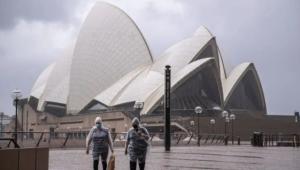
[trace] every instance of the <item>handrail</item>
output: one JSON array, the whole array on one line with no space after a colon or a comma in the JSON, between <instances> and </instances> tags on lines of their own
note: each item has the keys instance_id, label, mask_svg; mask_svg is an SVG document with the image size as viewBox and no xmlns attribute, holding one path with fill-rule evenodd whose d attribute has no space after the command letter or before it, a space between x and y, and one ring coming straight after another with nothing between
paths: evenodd
<instances>
[{"instance_id":1,"label":"handrail","mask_svg":"<svg viewBox=\"0 0 300 170\"><path fill-rule=\"evenodd\" d=\"M79 132L77 131L73 132L68 132L17 132L17 134L23 134L27 136L26 134L35 134L30 138L26 138L21 142L20 140L20 146L16 143L15 143L13 138L0 138L0 140L10 140L11 143L14 143L16 148L27 146L35 147L43 146L47 145L52 148L59 148L74 147L78 148L81 147L85 147L85 141L88 131L83 131ZM198 137L197 135L191 135L180 133L171 133L171 140L174 141L172 145L188 145L190 144L194 146L195 142L191 142L193 138L193 140L201 140L201 145L207 145L213 143L214 137L212 137L212 134L202 134ZM164 139L164 133L150 133L149 136L150 136L149 141L154 145L161 146L161 143ZM117 145L125 145L118 142L124 142L126 138L126 134L122 133L111 133L113 138L112 142L113 142ZM213 134L215 136L219 136L224 138L227 135L221 134ZM217 141L213 144L221 144L222 142ZM23 142L26 142L26 145L23 145ZM212 141L208 142L210 139ZM3 132L6 133L8 132Z\"/></svg>"},{"instance_id":2,"label":"handrail","mask_svg":"<svg viewBox=\"0 0 300 170\"><path fill-rule=\"evenodd\" d=\"M14 138L0 138L0 140L7 140L11 142L13 142L13 143L15 147L16 148L20 148L20 147L16 142ZM8 147L9 147L9 146L8 145Z\"/></svg>"}]
</instances>

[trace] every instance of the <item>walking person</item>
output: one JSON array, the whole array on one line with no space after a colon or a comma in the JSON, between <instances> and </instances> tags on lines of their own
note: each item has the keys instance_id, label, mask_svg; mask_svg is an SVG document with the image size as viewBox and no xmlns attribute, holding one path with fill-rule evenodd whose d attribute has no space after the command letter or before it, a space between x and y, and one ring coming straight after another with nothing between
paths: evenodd
<instances>
[{"instance_id":1,"label":"walking person","mask_svg":"<svg viewBox=\"0 0 300 170\"><path fill-rule=\"evenodd\" d=\"M136 170L137 161L138 161L139 167L140 170L144 170L145 168L146 156L149 144L148 139L149 141L149 134L146 128L140 126L140 122L139 122L138 118L134 118L132 122L132 128L130 128L127 135L127 139L125 147L125 154L126 156L129 152L130 162L130 170Z\"/></svg>"},{"instance_id":2,"label":"walking person","mask_svg":"<svg viewBox=\"0 0 300 170\"><path fill-rule=\"evenodd\" d=\"M110 149L112 153L114 153L112 141L109 129L103 126L102 121L100 117L97 117L95 120L95 125L90 131L86 139L86 154L89 154L89 148L92 141L93 143L92 153L93 161L93 168L94 170L98 170L99 160L100 155L101 157L101 159L103 170L106 170L107 168L107 161L109 150Z\"/></svg>"}]
</instances>

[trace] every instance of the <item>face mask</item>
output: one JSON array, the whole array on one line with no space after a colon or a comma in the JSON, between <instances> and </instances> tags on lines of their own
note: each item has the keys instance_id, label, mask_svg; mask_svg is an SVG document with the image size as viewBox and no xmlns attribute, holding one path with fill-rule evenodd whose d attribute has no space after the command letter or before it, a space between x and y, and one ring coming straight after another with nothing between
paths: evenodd
<instances>
[{"instance_id":1,"label":"face mask","mask_svg":"<svg viewBox=\"0 0 300 170\"><path fill-rule=\"evenodd\" d=\"M101 128L101 124L96 124L97 129L98 128Z\"/></svg>"},{"instance_id":2,"label":"face mask","mask_svg":"<svg viewBox=\"0 0 300 170\"><path fill-rule=\"evenodd\" d=\"M137 129L135 128L139 127L137 125L133 125L133 128Z\"/></svg>"}]
</instances>

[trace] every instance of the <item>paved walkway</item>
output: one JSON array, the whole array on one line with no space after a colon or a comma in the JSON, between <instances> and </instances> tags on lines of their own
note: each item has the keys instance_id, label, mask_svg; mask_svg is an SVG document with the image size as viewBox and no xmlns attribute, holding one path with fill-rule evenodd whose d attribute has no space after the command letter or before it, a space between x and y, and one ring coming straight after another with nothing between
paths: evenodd
<instances>
[{"instance_id":1,"label":"paved walkway","mask_svg":"<svg viewBox=\"0 0 300 170\"><path fill-rule=\"evenodd\" d=\"M148 157L146 165L146 169L151 170L170 170L215 169L246 170L250 169L263 170L300 170L300 148L284 147L268 147L260 148L247 145L245 146L213 146L191 147L173 147L171 152L168 153L164 152L164 147L152 147L150 155ZM86 155L84 150L50 150L50 170L92 170L92 159L91 155ZM129 161L128 157L124 155L124 148L115 148L116 162L116 170L129 170Z\"/></svg>"}]
</instances>

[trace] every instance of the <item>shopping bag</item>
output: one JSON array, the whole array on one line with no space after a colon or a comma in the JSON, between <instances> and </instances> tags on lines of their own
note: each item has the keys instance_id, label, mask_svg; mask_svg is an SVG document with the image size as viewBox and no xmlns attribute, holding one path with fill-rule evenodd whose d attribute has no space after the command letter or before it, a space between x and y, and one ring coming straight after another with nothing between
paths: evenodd
<instances>
[{"instance_id":1,"label":"shopping bag","mask_svg":"<svg viewBox=\"0 0 300 170\"><path fill-rule=\"evenodd\" d=\"M115 157L116 156L112 155L111 154L108 166L108 169L106 170L115 170Z\"/></svg>"}]
</instances>

